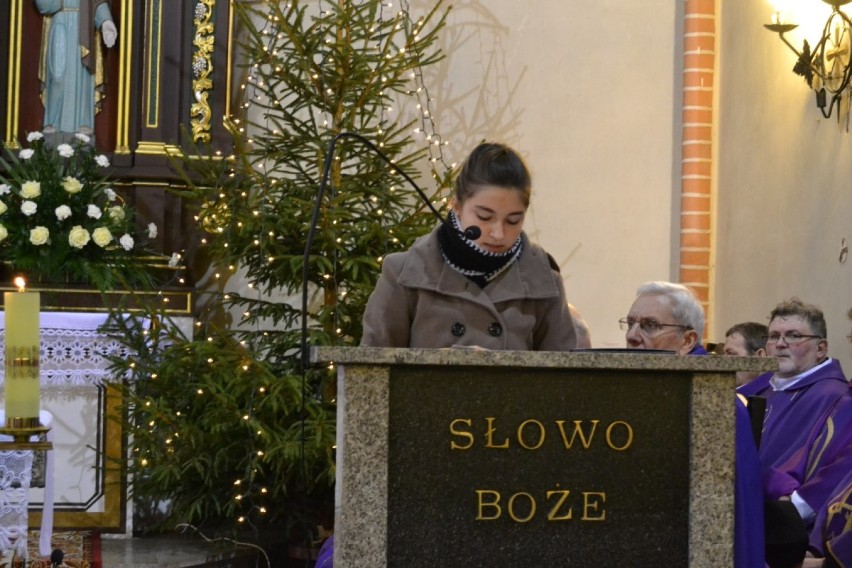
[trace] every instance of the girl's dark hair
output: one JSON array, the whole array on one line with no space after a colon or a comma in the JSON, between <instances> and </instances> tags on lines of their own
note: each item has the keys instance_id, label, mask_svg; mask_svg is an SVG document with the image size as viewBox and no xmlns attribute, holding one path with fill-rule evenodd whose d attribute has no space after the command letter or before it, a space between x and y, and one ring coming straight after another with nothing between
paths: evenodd
<instances>
[{"instance_id":1,"label":"girl's dark hair","mask_svg":"<svg viewBox=\"0 0 852 568\"><path fill-rule=\"evenodd\" d=\"M494 143L482 143L473 150L464 163L455 181L454 194L457 201L462 204L468 198L472 196L483 186L487 185L520 191L525 208L529 206L531 190L531 176L521 157L514 150L502 144Z\"/></svg>"}]
</instances>

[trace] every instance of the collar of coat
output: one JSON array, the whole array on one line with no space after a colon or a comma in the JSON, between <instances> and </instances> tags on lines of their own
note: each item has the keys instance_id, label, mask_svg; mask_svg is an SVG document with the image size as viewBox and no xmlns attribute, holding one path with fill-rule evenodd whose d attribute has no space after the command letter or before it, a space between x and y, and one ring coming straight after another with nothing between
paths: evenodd
<instances>
[{"instance_id":1,"label":"collar of coat","mask_svg":"<svg viewBox=\"0 0 852 568\"><path fill-rule=\"evenodd\" d=\"M447 295L474 298L485 295L494 303L522 299L547 299L560 296L556 273L551 268L546 252L537 245L530 243L526 234L522 232L523 246L523 253L520 258L513 266L483 288L446 264L443 258L438 241L437 229L417 240L413 246L405 254L406 258L398 279L399 283L406 287L433 291Z\"/></svg>"}]
</instances>

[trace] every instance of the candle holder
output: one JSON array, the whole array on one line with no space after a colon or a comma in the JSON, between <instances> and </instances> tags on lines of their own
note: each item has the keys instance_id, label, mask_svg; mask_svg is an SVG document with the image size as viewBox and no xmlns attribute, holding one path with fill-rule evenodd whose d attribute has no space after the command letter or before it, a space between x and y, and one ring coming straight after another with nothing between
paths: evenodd
<instances>
[{"instance_id":1,"label":"candle holder","mask_svg":"<svg viewBox=\"0 0 852 568\"><path fill-rule=\"evenodd\" d=\"M50 428L41 425L38 418L28 418L14 417L12 418L7 418L5 426L0 428L0 435L10 436L13 440L0 440L0 451L17 450L50 450L54 447L51 442L41 439L34 442L30 440L34 436L42 436L48 432Z\"/></svg>"}]
</instances>

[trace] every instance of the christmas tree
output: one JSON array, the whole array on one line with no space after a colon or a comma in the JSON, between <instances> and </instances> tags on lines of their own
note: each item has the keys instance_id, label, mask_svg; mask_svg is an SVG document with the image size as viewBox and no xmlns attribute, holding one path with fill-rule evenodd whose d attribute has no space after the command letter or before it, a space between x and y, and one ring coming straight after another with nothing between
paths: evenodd
<instances>
[{"instance_id":1,"label":"christmas tree","mask_svg":"<svg viewBox=\"0 0 852 568\"><path fill-rule=\"evenodd\" d=\"M114 360L115 371L130 377L125 388L127 420L132 440L129 467L136 503L167 503L164 527L182 522L215 526L311 525L330 498L334 475L334 370L304 368L303 344L358 345L361 333L361 316L386 254L407 248L435 225L436 218L409 182L420 178L424 164L434 180L428 191L436 209L443 206L450 171L441 154L442 142L435 130L422 69L443 58L435 42L447 16L439 1L421 16L376 0L340 2L233 3L243 29L243 115L227 118L233 141L232 156L198 158L199 149L187 154L182 162L188 197L196 201L203 253L215 276L212 288L226 288L220 280L243 278L248 291L210 294L204 298L205 313L190 336L162 323L164 313L154 310L144 318L123 318L115 323L135 356ZM318 200L318 187L327 173L327 192ZM306 292L307 318L298 299Z\"/></svg>"}]
</instances>

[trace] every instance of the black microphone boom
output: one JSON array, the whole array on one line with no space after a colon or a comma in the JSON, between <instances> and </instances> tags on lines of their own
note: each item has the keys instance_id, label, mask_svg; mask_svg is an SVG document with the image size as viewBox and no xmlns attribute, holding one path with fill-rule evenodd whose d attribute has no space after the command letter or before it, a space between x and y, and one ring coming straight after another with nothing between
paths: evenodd
<instances>
[{"instance_id":1,"label":"black microphone boom","mask_svg":"<svg viewBox=\"0 0 852 568\"><path fill-rule=\"evenodd\" d=\"M362 135L350 132L341 132L334 137L329 144L317 193L312 219L307 235L303 258L301 315L302 319L301 342L301 354L302 372L305 373L309 363L308 332L307 328L308 310L308 270L309 258L315 232L321 210L321 205L330 174L335 148L338 140L345 138L352 138L358 140L370 149L411 185L436 218L443 224L449 223L438 211L427 196L409 175L398 166L371 141ZM481 235L481 230L475 226L471 226L460 233L469 240L477 240Z\"/></svg>"}]
</instances>

